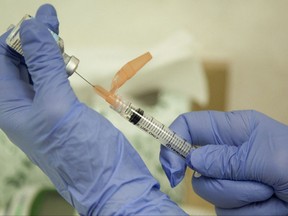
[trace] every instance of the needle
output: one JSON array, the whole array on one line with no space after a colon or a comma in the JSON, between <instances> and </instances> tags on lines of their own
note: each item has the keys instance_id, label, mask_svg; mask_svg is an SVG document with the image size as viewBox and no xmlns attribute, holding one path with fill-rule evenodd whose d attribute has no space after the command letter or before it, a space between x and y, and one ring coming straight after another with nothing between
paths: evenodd
<instances>
[{"instance_id":1,"label":"needle","mask_svg":"<svg viewBox=\"0 0 288 216\"><path fill-rule=\"evenodd\" d=\"M86 79L76 71L74 72L85 81L94 88L95 86Z\"/></svg>"}]
</instances>

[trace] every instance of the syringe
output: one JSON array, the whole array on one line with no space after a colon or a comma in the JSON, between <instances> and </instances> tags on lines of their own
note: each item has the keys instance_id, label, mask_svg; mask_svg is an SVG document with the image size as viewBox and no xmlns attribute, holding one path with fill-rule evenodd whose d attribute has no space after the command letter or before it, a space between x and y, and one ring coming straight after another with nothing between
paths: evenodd
<instances>
[{"instance_id":1,"label":"syringe","mask_svg":"<svg viewBox=\"0 0 288 216\"><path fill-rule=\"evenodd\" d=\"M157 140L162 144L176 153L185 159L189 153L191 149L197 148L197 145L192 145L185 140L180 137L174 132L151 116L146 114L141 108L136 108L131 102L124 100L116 94L117 90L128 80L134 76L146 63L150 61L152 57L150 53L148 52L130 61L123 66L115 75L112 81L110 91L105 90L104 88L98 85L93 86L96 92L110 104L112 109L119 113L120 115L143 131L149 134Z\"/></svg>"},{"instance_id":2,"label":"syringe","mask_svg":"<svg viewBox=\"0 0 288 216\"><path fill-rule=\"evenodd\" d=\"M149 134L157 140L162 144L176 153L185 159L191 150L196 148L199 146L192 145L185 140L180 137L174 132L151 116L147 115L142 109L138 108L128 101L124 100L116 94L117 90L129 79L133 77L146 63L150 61L152 57L150 53L148 52L130 61L121 68L115 75L112 81L110 91L105 90L102 86L94 86L95 92L102 97L110 104L112 109L119 113L120 115L133 124L138 127L143 131Z\"/></svg>"},{"instance_id":3,"label":"syringe","mask_svg":"<svg viewBox=\"0 0 288 216\"><path fill-rule=\"evenodd\" d=\"M110 104L112 109L119 113L120 115L143 131L149 134L157 140L162 144L176 153L185 159L191 150L196 148L198 146L192 145L185 140L180 137L174 132L151 116L146 114L143 110L134 106L131 102L124 100L118 96L106 90L100 86L95 86L96 92L102 97Z\"/></svg>"}]
</instances>

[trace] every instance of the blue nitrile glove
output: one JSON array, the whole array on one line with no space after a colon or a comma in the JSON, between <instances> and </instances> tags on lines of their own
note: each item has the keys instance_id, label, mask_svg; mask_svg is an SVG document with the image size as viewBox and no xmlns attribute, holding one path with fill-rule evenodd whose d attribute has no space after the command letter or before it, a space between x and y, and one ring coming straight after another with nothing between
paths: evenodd
<instances>
[{"instance_id":1,"label":"blue nitrile glove","mask_svg":"<svg viewBox=\"0 0 288 216\"><path fill-rule=\"evenodd\" d=\"M160 160L172 186L177 185L185 175L186 164L203 175L198 178L193 177L193 189L202 197L215 205L217 214L224 215L288 215L288 174L287 170L288 160L288 127L256 111L246 111L226 112L204 111L202 112L193 112L182 115L175 120L171 127L176 132L191 143L199 145L207 145L190 152L186 160L182 160L167 149L162 148Z\"/></svg>"},{"instance_id":2,"label":"blue nitrile glove","mask_svg":"<svg viewBox=\"0 0 288 216\"><path fill-rule=\"evenodd\" d=\"M0 38L0 127L14 143L26 153L28 157L44 171L55 185L60 194L70 203L74 206L81 215L133 215L137 214L146 215L186 215L183 211L164 194L159 189L159 185L149 172L139 156L123 135L104 118L97 113L78 101L70 86L65 69L65 65L59 48L48 30L47 26L58 33L58 22L55 9L50 5L44 5L38 10L36 18L24 22L21 27L20 33L25 60L8 47L5 42L8 33L3 34ZM29 85L28 71L33 81L33 86Z\"/></svg>"}]
</instances>

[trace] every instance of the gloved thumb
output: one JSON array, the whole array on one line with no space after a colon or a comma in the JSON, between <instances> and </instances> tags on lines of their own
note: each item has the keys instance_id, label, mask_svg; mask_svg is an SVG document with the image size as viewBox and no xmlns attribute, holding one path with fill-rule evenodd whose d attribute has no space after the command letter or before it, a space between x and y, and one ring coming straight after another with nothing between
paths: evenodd
<instances>
[{"instance_id":1,"label":"gloved thumb","mask_svg":"<svg viewBox=\"0 0 288 216\"><path fill-rule=\"evenodd\" d=\"M163 169L170 183L171 187L175 187L181 182L185 175L186 167L186 165L185 160L178 155L177 155L169 149L161 145L160 157L160 161Z\"/></svg>"},{"instance_id":2,"label":"gloved thumb","mask_svg":"<svg viewBox=\"0 0 288 216\"><path fill-rule=\"evenodd\" d=\"M245 168L244 170L245 163L242 162L245 161L246 153L241 147L245 146L245 143L240 147L224 145L207 145L194 150L189 154L190 158L185 161L187 161L187 165L204 176L213 178L235 180L248 180L244 178L244 174Z\"/></svg>"},{"instance_id":3,"label":"gloved thumb","mask_svg":"<svg viewBox=\"0 0 288 216\"><path fill-rule=\"evenodd\" d=\"M55 9L52 5L48 4L43 4L45 5L40 6L38 10L37 11L36 16L35 16L37 20L38 20L42 23L46 25L49 29L58 35L59 33L59 22L57 17L57 13Z\"/></svg>"},{"instance_id":4,"label":"gloved thumb","mask_svg":"<svg viewBox=\"0 0 288 216\"><path fill-rule=\"evenodd\" d=\"M61 52L55 40L50 32L47 27L36 19L30 19L23 22L20 28L20 35L22 47L26 64L28 69L36 88L43 86L51 82L51 80L54 76L67 77L65 70L65 66Z\"/></svg>"},{"instance_id":5,"label":"gloved thumb","mask_svg":"<svg viewBox=\"0 0 288 216\"><path fill-rule=\"evenodd\" d=\"M185 160L174 152L173 152L169 149L161 145L160 157L160 161L163 169L170 183L171 187L175 187L176 186L181 182L185 175L186 169L186 164ZM180 116L170 125L170 129L176 133L179 136L186 140L188 143L192 143L191 136L185 120L183 117L184 116Z\"/></svg>"},{"instance_id":6,"label":"gloved thumb","mask_svg":"<svg viewBox=\"0 0 288 216\"><path fill-rule=\"evenodd\" d=\"M36 19L30 19L23 22L20 28L20 35L25 61L32 79L34 89L36 93L33 101L41 100L40 104L45 105L44 100L50 104L62 102L69 100L69 105L75 98L75 96L68 81L64 62L61 51L51 33L46 26Z\"/></svg>"}]
</instances>

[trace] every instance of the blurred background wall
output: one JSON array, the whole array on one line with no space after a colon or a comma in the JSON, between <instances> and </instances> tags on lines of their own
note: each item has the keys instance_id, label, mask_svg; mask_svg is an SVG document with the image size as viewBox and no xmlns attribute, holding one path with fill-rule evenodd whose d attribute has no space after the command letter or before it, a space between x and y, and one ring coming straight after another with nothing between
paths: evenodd
<instances>
[{"instance_id":1,"label":"blurred background wall","mask_svg":"<svg viewBox=\"0 0 288 216\"><path fill-rule=\"evenodd\" d=\"M229 66L229 87L227 91L227 110L236 109L257 109L283 122L288 124L288 104L287 97L288 87L287 82L288 78L287 67L288 45L287 41L288 35L288 28L286 23L288 19L287 9L288 1L284 0L252 0L248 1L238 0L152 0L140 1L124 0L120 1L66 0L59 1L7 0L0 0L0 29L2 33L9 24L17 22L24 13L34 13L38 6L45 2L51 2L56 6L61 22L61 34L65 41L66 47L73 49L77 47L121 46L143 46L150 45L155 38L159 40L177 29L185 29L192 34L199 45L199 52L204 59L225 61ZM97 65L97 59L92 63Z\"/></svg>"},{"instance_id":2,"label":"blurred background wall","mask_svg":"<svg viewBox=\"0 0 288 216\"><path fill-rule=\"evenodd\" d=\"M102 1L98 0L53 0L47 1L21 0L0 0L0 31L4 32L11 23L16 24L25 13L33 14L41 4L49 2L56 7L60 21L60 35L64 39L67 52L80 58L79 72L93 82L98 82L104 78L108 70L96 71L96 65L101 65L103 61L116 60L119 66L136 56L144 51L148 51L168 37L179 31L184 31L193 38L193 47L198 59L203 66L208 85L210 97L208 104L195 105L197 109L216 109L223 110L256 109L278 120L288 124L288 101L286 100L288 92L288 73L287 69L288 63L288 28L286 23L288 19L288 1L284 0L231 0L148 0L144 1L126 0L119 1L115 0ZM76 92L84 101L91 102L89 98L94 94L79 78L73 75L71 82ZM207 90L205 86L195 93L204 96L203 102L207 101L202 91ZM111 74L115 72L114 68L110 67ZM186 179L186 184L190 185L190 180ZM191 81L191 86L196 84Z\"/></svg>"}]
</instances>

